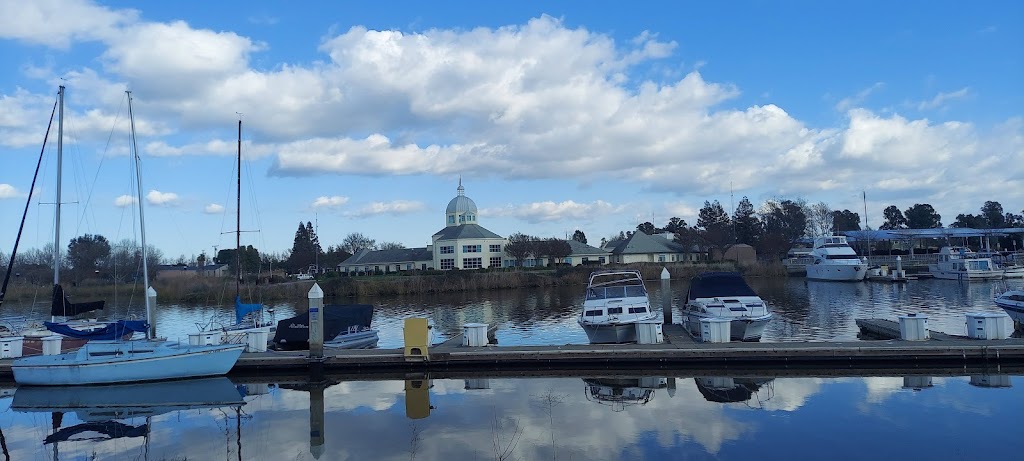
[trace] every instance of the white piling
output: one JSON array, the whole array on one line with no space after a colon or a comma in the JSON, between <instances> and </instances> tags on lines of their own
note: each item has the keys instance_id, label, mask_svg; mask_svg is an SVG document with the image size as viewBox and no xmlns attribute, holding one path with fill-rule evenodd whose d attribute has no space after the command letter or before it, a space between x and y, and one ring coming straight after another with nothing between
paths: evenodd
<instances>
[{"instance_id":1,"label":"white piling","mask_svg":"<svg viewBox=\"0 0 1024 461\"><path fill-rule=\"evenodd\" d=\"M316 282L308 292L309 318L309 357L318 359L323 357L324 340L323 325L323 301L324 293Z\"/></svg>"}]
</instances>

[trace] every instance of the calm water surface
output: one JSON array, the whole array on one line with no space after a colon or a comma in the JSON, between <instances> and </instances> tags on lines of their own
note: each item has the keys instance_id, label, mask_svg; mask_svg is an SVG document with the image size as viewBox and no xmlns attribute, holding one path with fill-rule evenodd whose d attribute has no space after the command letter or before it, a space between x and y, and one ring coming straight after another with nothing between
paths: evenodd
<instances>
[{"instance_id":1,"label":"calm water surface","mask_svg":"<svg viewBox=\"0 0 1024 461\"><path fill-rule=\"evenodd\" d=\"M977 459L1018 459L1024 448L1019 429L1024 421L1024 377L1003 375L827 378L715 377L620 377L498 378L331 382L321 385L274 383L236 383L222 377L200 385L190 381L176 382L159 392L135 392L130 385L109 389L134 406L119 410L96 408L82 391L48 390L45 398L33 388L0 390L0 433L6 460L455 460L496 459L537 460L824 459L847 460L882 459L972 460ZM182 409L165 406L170 399L190 399L198 386L213 399L209 405ZM24 409L48 398L51 408Z\"/></svg>"},{"instance_id":2,"label":"calm water surface","mask_svg":"<svg viewBox=\"0 0 1024 461\"><path fill-rule=\"evenodd\" d=\"M912 281L906 284L818 282L797 278L751 278L749 283L770 305L775 315L762 338L762 342L852 340L857 338L856 318L884 318L895 320L899 314L914 313L928 315L930 329L952 334L966 334L965 312L1004 312L992 302L993 295L1008 288L1020 288L1024 281L975 282L969 283L933 279ZM377 306L372 325L380 331L379 348L402 348L402 324L406 317L429 317L435 325L434 340L439 341L461 332L461 324L472 322L485 322L498 327L496 336L500 345L540 345L587 344L587 337L575 321L582 303L582 286L461 293L441 295L356 299L326 299L327 303L368 303ZM233 319L232 306L208 305L201 306L161 303L156 311L159 334L184 340L197 326ZM38 303L12 306L9 312L40 316L48 313L48 291ZM685 281L673 281L671 288L674 322L679 323L679 309L689 283ZM307 310L305 305L279 303L274 305L276 319L282 319ZM123 303L107 310L107 315L116 316L130 314L144 318L144 308ZM652 304L660 312L665 294L660 288L660 281L647 281Z\"/></svg>"}]
</instances>

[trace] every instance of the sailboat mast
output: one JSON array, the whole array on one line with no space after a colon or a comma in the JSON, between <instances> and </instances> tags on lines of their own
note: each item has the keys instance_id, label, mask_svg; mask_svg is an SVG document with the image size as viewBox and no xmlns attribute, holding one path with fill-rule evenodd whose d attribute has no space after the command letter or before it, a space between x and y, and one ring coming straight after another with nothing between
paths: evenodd
<instances>
[{"instance_id":1,"label":"sailboat mast","mask_svg":"<svg viewBox=\"0 0 1024 461\"><path fill-rule=\"evenodd\" d=\"M236 288L236 299L240 299L240 280L241 276L240 259L240 214L241 192L241 152L242 122L239 118L238 125L237 156L237 182L236 205L236 272L235 276Z\"/></svg>"},{"instance_id":2,"label":"sailboat mast","mask_svg":"<svg viewBox=\"0 0 1024 461\"><path fill-rule=\"evenodd\" d=\"M61 210L62 188L62 151L64 108L64 96L65 88L62 84L59 88L59 108L58 129L57 152L57 166L56 187L55 210L54 239L53 259L54 263L53 281L54 285L59 285L60 253L60 230Z\"/></svg>"},{"instance_id":3,"label":"sailboat mast","mask_svg":"<svg viewBox=\"0 0 1024 461\"><path fill-rule=\"evenodd\" d=\"M137 186L139 213L140 232L142 248L142 265L145 293L144 297L145 301L147 321L149 325L147 329L147 339L156 338L156 332L155 324L152 312L152 308L149 294L148 261L148 257L145 227L144 220L143 189L141 173L141 160L138 153L134 117L132 105L131 91L126 91L128 102L128 109L130 121L131 137L131 145L134 156L135 170Z\"/></svg>"}]
</instances>

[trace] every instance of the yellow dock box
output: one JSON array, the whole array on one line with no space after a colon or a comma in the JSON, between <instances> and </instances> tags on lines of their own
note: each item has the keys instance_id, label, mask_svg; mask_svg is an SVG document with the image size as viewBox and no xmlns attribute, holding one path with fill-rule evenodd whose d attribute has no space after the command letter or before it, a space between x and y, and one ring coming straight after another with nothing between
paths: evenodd
<instances>
[{"instance_id":1,"label":"yellow dock box","mask_svg":"<svg viewBox=\"0 0 1024 461\"><path fill-rule=\"evenodd\" d=\"M407 318L404 322L404 354L406 358L420 358L424 360L429 359L428 349L429 343L429 325L426 318Z\"/></svg>"}]
</instances>

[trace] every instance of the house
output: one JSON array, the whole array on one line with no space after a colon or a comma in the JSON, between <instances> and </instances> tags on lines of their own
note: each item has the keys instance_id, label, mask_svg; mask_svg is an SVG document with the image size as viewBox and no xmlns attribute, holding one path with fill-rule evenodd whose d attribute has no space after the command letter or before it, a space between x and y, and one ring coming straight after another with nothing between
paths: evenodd
<instances>
[{"instance_id":1,"label":"house","mask_svg":"<svg viewBox=\"0 0 1024 461\"><path fill-rule=\"evenodd\" d=\"M230 275L228 264L208 264L200 266L196 265L163 265L157 266L155 278L160 279L183 278L213 277L215 278Z\"/></svg>"},{"instance_id":2,"label":"house","mask_svg":"<svg viewBox=\"0 0 1024 461\"><path fill-rule=\"evenodd\" d=\"M668 262L674 262L697 261L702 259L702 252L694 248L687 248L671 239L671 234L662 234L650 235L637 231L625 239L609 241L603 248L610 253L610 262L621 264L653 262L663 263Z\"/></svg>"},{"instance_id":3,"label":"house","mask_svg":"<svg viewBox=\"0 0 1024 461\"><path fill-rule=\"evenodd\" d=\"M347 274L398 272L412 270L425 270L433 268L433 256L428 248L414 248L410 249L378 250L362 249L338 265L337 270Z\"/></svg>"}]
</instances>

